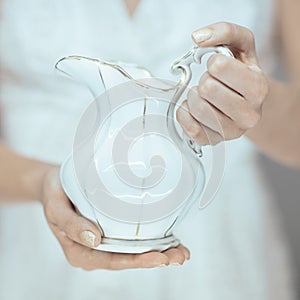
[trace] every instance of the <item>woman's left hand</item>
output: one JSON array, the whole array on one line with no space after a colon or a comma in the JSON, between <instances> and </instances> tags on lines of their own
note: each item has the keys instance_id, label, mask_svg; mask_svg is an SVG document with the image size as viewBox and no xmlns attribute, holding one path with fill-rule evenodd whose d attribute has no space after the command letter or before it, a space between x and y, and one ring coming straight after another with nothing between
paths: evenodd
<instances>
[{"instance_id":1,"label":"woman's left hand","mask_svg":"<svg viewBox=\"0 0 300 300\"><path fill-rule=\"evenodd\" d=\"M101 234L98 227L91 221L78 214L63 190L61 185L58 166L47 166L48 169L44 175L41 188L41 196L39 197L43 206L46 218L50 228L59 242L69 263L73 266L87 270L105 269L110 270L120 270L136 268L147 268L164 267L168 265L181 265L190 258L190 253L188 249L182 245L180 245L174 248L170 248L162 252L152 251L140 254L130 254L116 253L94 250L101 242Z\"/></svg>"},{"instance_id":2,"label":"woman's left hand","mask_svg":"<svg viewBox=\"0 0 300 300\"><path fill-rule=\"evenodd\" d=\"M261 118L262 106L269 90L268 81L266 77L259 67L256 54L254 37L251 31L243 27L234 24L222 22L214 24L202 29L193 32L192 36L195 43L202 47L211 47L221 45L228 47L233 53L235 58L225 56L221 54L215 54L210 57L207 63L207 70L201 78L198 85L191 88L188 94L187 99L177 111L177 118L186 133L194 140L201 145L216 144L224 140L229 140L238 138L248 130L257 125Z\"/></svg>"}]
</instances>

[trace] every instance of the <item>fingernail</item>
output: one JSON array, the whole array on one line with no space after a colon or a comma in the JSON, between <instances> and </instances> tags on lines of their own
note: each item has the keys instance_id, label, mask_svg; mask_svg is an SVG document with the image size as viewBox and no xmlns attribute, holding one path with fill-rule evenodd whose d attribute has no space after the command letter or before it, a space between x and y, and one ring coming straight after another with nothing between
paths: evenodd
<instances>
[{"instance_id":1,"label":"fingernail","mask_svg":"<svg viewBox=\"0 0 300 300\"><path fill-rule=\"evenodd\" d=\"M173 262L172 264L171 262L171 266L179 266L182 265L177 262Z\"/></svg>"},{"instance_id":2,"label":"fingernail","mask_svg":"<svg viewBox=\"0 0 300 300\"><path fill-rule=\"evenodd\" d=\"M213 30L207 29L201 29L203 30L198 30L193 32L192 35L193 38L196 43L201 43L205 41L206 41L211 38L213 32L211 31Z\"/></svg>"},{"instance_id":3,"label":"fingernail","mask_svg":"<svg viewBox=\"0 0 300 300\"><path fill-rule=\"evenodd\" d=\"M95 245L96 236L93 232L89 231L83 231L81 234L81 240L86 246L90 247L94 247Z\"/></svg>"},{"instance_id":4,"label":"fingernail","mask_svg":"<svg viewBox=\"0 0 300 300\"><path fill-rule=\"evenodd\" d=\"M167 266L166 264L161 264L156 267L158 268L163 268Z\"/></svg>"}]
</instances>

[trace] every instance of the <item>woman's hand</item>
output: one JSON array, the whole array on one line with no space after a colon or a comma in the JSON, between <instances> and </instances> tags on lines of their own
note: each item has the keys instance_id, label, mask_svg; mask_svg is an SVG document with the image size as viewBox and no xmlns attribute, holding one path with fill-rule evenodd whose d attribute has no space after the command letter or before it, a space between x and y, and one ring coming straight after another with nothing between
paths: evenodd
<instances>
[{"instance_id":1,"label":"woman's hand","mask_svg":"<svg viewBox=\"0 0 300 300\"><path fill-rule=\"evenodd\" d=\"M266 77L259 67L256 55L254 38L251 31L243 27L229 23L217 23L193 32L192 37L196 44L202 47L209 47L221 45L227 46L233 53L235 58L225 56L221 54L215 54L210 57L207 63L207 70L200 79L198 86L192 87L188 94L187 99L177 111L177 118L184 130L190 137L201 145L216 144L224 140L229 140L238 138L248 130L257 125L261 118L262 106L269 90Z\"/></svg>"},{"instance_id":2,"label":"woman's hand","mask_svg":"<svg viewBox=\"0 0 300 300\"><path fill-rule=\"evenodd\" d=\"M103 269L117 270L133 268L147 268L160 267L172 264L174 265L181 264L190 256L188 249L181 245L176 248L169 249L163 252L150 252L142 254L129 254L109 253L91 249L98 246L101 242L101 235L97 227L90 221L80 216L75 212L74 208L65 194L61 186L59 176L59 169L54 167L47 172L44 178L42 196L42 201L46 217L49 225L62 247L67 259L72 266L82 268L86 270Z\"/></svg>"}]
</instances>

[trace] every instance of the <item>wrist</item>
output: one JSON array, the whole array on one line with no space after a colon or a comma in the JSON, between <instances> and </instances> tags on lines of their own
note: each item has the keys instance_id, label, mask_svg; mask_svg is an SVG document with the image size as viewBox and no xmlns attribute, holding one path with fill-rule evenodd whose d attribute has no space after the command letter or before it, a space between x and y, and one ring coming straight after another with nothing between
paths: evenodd
<instances>
[{"instance_id":1,"label":"wrist","mask_svg":"<svg viewBox=\"0 0 300 300\"><path fill-rule=\"evenodd\" d=\"M51 170L58 167L54 165L34 160L29 162L28 169L24 173L21 179L24 189L26 198L36 201L42 202L43 196L43 194L44 182L47 175L50 171Z\"/></svg>"},{"instance_id":2,"label":"wrist","mask_svg":"<svg viewBox=\"0 0 300 300\"><path fill-rule=\"evenodd\" d=\"M42 200L42 193L45 175L51 168L57 168L56 166L26 157L15 152L4 144L0 142L0 201L4 202L8 201L9 203L23 201Z\"/></svg>"}]
</instances>

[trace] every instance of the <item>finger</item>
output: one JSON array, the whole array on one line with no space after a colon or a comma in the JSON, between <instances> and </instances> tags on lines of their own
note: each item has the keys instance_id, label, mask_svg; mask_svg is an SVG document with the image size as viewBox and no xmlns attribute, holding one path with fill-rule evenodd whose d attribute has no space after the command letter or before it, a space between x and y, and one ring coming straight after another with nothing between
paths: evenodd
<instances>
[{"instance_id":1,"label":"finger","mask_svg":"<svg viewBox=\"0 0 300 300\"><path fill-rule=\"evenodd\" d=\"M214 145L224 140L222 136L212 130L204 125L200 123L193 117L189 111L188 104L187 106L187 101L184 101L180 107L177 111L177 119L184 131L191 139L195 141L200 145Z\"/></svg>"},{"instance_id":2,"label":"finger","mask_svg":"<svg viewBox=\"0 0 300 300\"><path fill-rule=\"evenodd\" d=\"M181 249L179 248L171 248L163 252L168 258L169 260L169 264L172 265L182 265L185 261L185 256Z\"/></svg>"},{"instance_id":3,"label":"finger","mask_svg":"<svg viewBox=\"0 0 300 300\"><path fill-rule=\"evenodd\" d=\"M150 252L141 254L127 254L113 253L111 259L110 265L110 269L117 270L123 269L140 268L150 268L163 267L169 265L169 260L167 256L163 253L162 253L154 251Z\"/></svg>"},{"instance_id":4,"label":"finger","mask_svg":"<svg viewBox=\"0 0 300 300\"><path fill-rule=\"evenodd\" d=\"M60 228L60 230L65 232L68 238L78 243L88 247L95 247L99 245L101 241L101 234L97 226L90 221L78 215L75 211L69 200L66 195L58 197L54 197L51 201L50 207L47 208L47 210L51 210L50 214L52 215L51 222L55 225Z\"/></svg>"},{"instance_id":5,"label":"finger","mask_svg":"<svg viewBox=\"0 0 300 300\"><path fill-rule=\"evenodd\" d=\"M49 226L57 239L61 245L65 253L65 248L68 247L72 247L75 243L74 241L68 238L65 232L60 229L57 225L53 224L50 223Z\"/></svg>"},{"instance_id":6,"label":"finger","mask_svg":"<svg viewBox=\"0 0 300 300\"><path fill-rule=\"evenodd\" d=\"M113 270L119 270L137 268L152 268L166 266L169 264L169 259L165 254L158 252L151 252L140 254L129 254L113 253L90 249L79 244L73 242L73 244L68 243L63 245L64 251L67 258L71 265L75 267L79 267L88 270L102 269Z\"/></svg>"},{"instance_id":7,"label":"finger","mask_svg":"<svg viewBox=\"0 0 300 300\"><path fill-rule=\"evenodd\" d=\"M208 72L204 73L199 82L198 88L198 92L200 96L210 103L220 111L221 111L231 119L235 122L237 127L243 129L251 128L253 124L256 124L257 120L257 112L251 107L249 102L247 101L237 93L223 84L219 81L211 76Z\"/></svg>"},{"instance_id":8,"label":"finger","mask_svg":"<svg viewBox=\"0 0 300 300\"><path fill-rule=\"evenodd\" d=\"M190 251L187 249L189 248L187 248L181 244L178 246L177 245L177 249L179 249L184 255L186 260L189 260L190 258Z\"/></svg>"},{"instance_id":9,"label":"finger","mask_svg":"<svg viewBox=\"0 0 300 300\"><path fill-rule=\"evenodd\" d=\"M165 266L169 264L183 264L185 260L190 258L190 253L188 249L182 245L175 248L171 248L161 253L155 251L142 254L124 254L112 253L113 256L110 268L116 269L120 268L124 269L133 268L149 268Z\"/></svg>"},{"instance_id":10,"label":"finger","mask_svg":"<svg viewBox=\"0 0 300 300\"><path fill-rule=\"evenodd\" d=\"M205 47L223 45L225 45L232 49L239 57L244 62L250 65L255 64L256 66L257 62L254 37L252 32L248 29L244 27L235 24L224 22L220 22L208 26L204 28L197 30L192 33L192 37L196 44Z\"/></svg>"},{"instance_id":11,"label":"finger","mask_svg":"<svg viewBox=\"0 0 300 300\"><path fill-rule=\"evenodd\" d=\"M96 250L91 249L76 243L68 238L67 235L56 226L52 225L52 230L60 243L67 259L72 266L81 268L87 270L103 269L112 270L117 270L137 268L151 268L167 266L169 263L169 258L164 254L156 251L140 254L127 254L113 253Z\"/></svg>"},{"instance_id":12,"label":"finger","mask_svg":"<svg viewBox=\"0 0 300 300\"><path fill-rule=\"evenodd\" d=\"M231 57L226 56L221 54L214 54L208 59L207 64L207 69L210 75L222 82L233 90L237 92L243 96L247 101L254 98L261 93L260 89L264 88L264 83L262 80L262 71L254 71L252 67L250 67L239 61ZM249 89L249 86L254 87L258 87L255 89Z\"/></svg>"},{"instance_id":13,"label":"finger","mask_svg":"<svg viewBox=\"0 0 300 300\"><path fill-rule=\"evenodd\" d=\"M188 105L190 112L194 118L215 132L218 132L220 136L227 140L240 136L240 130L236 123L226 115L222 112L217 109L213 106L205 99L200 96L198 92L198 88L196 87L189 90L188 97Z\"/></svg>"}]
</instances>

